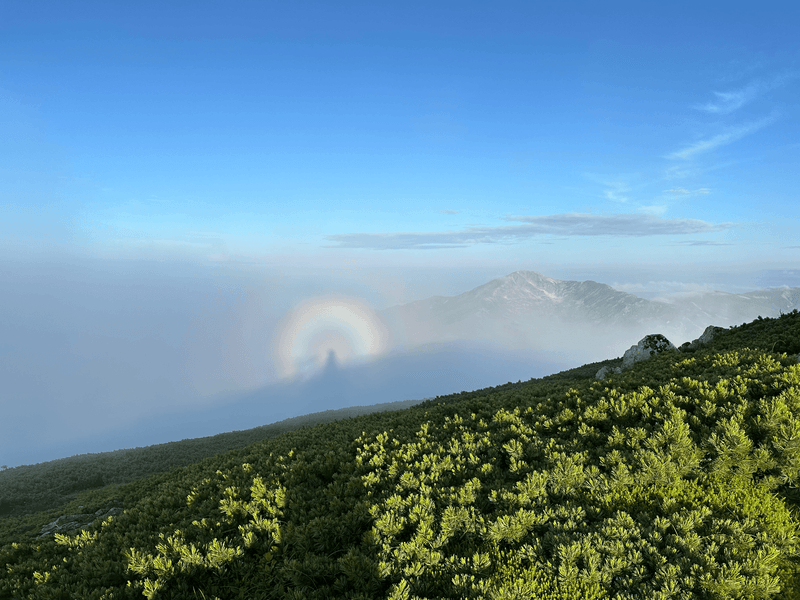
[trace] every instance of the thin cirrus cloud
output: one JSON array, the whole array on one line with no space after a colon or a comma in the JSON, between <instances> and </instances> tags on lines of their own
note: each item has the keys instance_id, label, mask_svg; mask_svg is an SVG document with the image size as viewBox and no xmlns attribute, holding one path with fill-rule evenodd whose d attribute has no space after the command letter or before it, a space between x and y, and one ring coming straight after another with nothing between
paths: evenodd
<instances>
[{"instance_id":1,"label":"thin cirrus cloud","mask_svg":"<svg viewBox=\"0 0 800 600\"><path fill-rule=\"evenodd\" d=\"M757 80L740 89L727 92L713 92L717 99L717 102L710 102L703 104L697 105L693 108L714 114L728 114L751 102L761 95L774 89L781 87L798 76L796 73L785 73L766 82Z\"/></svg>"},{"instance_id":2,"label":"thin cirrus cloud","mask_svg":"<svg viewBox=\"0 0 800 600\"><path fill-rule=\"evenodd\" d=\"M703 240L691 240L687 241L681 241L676 243L676 245L693 246L729 246L734 244L727 242L723 242Z\"/></svg>"},{"instance_id":3,"label":"thin cirrus cloud","mask_svg":"<svg viewBox=\"0 0 800 600\"><path fill-rule=\"evenodd\" d=\"M629 196L623 195L631 189L625 183L609 183L612 189L607 189L604 191L604 195L608 200L621 203L627 203L629 200Z\"/></svg>"},{"instance_id":4,"label":"thin cirrus cloud","mask_svg":"<svg viewBox=\"0 0 800 600\"><path fill-rule=\"evenodd\" d=\"M720 114L726 114L735 111L753 100L765 89L764 85L757 81L751 83L745 87L731 92L713 92L717 98L717 102L711 102L704 104L695 106L696 109L711 113Z\"/></svg>"},{"instance_id":5,"label":"thin cirrus cloud","mask_svg":"<svg viewBox=\"0 0 800 600\"><path fill-rule=\"evenodd\" d=\"M694 156L734 142L767 126L773 123L778 119L779 115L776 110L769 116L754 122L736 127L730 128L723 132L707 139L696 142L680 150L667 155L666 158L671 159L688 159Z\"/></svg>"},{"instance_id":6,"label":"thin cirrus cloud","mask_svg":"<svg viewBox=\"0 0 800 600\"><path fill-rule=\"evenodd\" d=\"M710 193L710 188L699 188L696 190L689 190L685 188L679 187L677 188L673 188L668 190L664 190L664 194L679 196L706 194Z\"/></svg>"},{"instance_id":7,"label":"thin cirrus cloud","mask_svg":"<svg viewBox=\"0 0 800 600\"><path fill-rule=\"evenodd\" d=\"M552 215L505 217L506 221L522 222L522 225L486 227L470 227L461 231L423 232L358 233L327 235L326 239L336 243L338 248L401 249L435 249L463 247L476 244L510 243L540 236L616 236L639 237L659 235L681 235L713 232L732 227L733 223L714 224L696 219L666 219L650 214L595 215L582 213L565 213Z\"/></svg>"},{"instance_id":8,"label":"thin cirrus cloud","mask_svg":"<svg viewBox=\"0 0 800 600\"><path fill-rule=\"evenodd\" d=\"M638 208L644 213L659 216L665 214L668 208L666 205L642 205Z\"/></svg>"}]
</instances>

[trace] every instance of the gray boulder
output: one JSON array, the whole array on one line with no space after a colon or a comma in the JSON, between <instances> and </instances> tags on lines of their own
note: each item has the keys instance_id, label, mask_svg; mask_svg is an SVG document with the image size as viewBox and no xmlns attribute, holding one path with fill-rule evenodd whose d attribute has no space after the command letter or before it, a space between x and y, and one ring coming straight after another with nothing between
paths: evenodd
<instances>
[{"instance_id":1,"label":"gray boulder","mask_svg":"<svg viewBox=\"0 0 800 600\"><path fill-rule=\"evenodd\" d=\"M658 334L649 334L639 341L637 345L633 346L624 353L623 358L622 369L626 370L632 367L634 363L646 360L659 353L669 350L678 350L665 336Z\"/></svg>"},{"instance_id":2,"label":"gray boulder","mask_svg":"<svg viewBox=\"0 0 800 600\"><path fill-rule=\"evenodd\" d=\"M725 331L725 328L714 326L708 326L700 337L690 342L686 342L679 347L679 350L683 352L688 351L694 351L708 343L719 333Z\"/></svg>"},{"instance_id":3,"label":"gray boulder","mask_svg":"<svg viewBox=\"0 0 800 600\"><path fill-rule=\"evenodd\" d=\"M50 523L43 526L38 537L38 538L57 533L65 533L86 528L98 519L102 519L123 513L121 508L111 508L107 510L100 509L93 514L81 514L63 515Z\"/></svg>"},{"instance_id":4,"label":"gray boulder","mask_svg":"<svg viewBox=\"0 0 800 600\"><path fill-rule=\"evenodd\" d=\"M609 366L603 366L597 373L595 377L597 379L604 379L606 375L611 373L616 374L620 374L623 370L619 367L612 368Z\"/></svg>"},{"instance_id":5,"label":"gray boulder","mask_svg":"<svg viewBox=\"0 0 800 600\"><path fill-rule=\"evenodd\" d=\"M624 353L621 367L612 368L608 366L602 367L595 375L595 379L603 379L607 375L612 373L617 374L629 369L637 362L646 360L659 353L669 350L678 350L665 336L658 334L651 334L646 336L635 345L630 348Z\"/></svg>"}]
</instances>

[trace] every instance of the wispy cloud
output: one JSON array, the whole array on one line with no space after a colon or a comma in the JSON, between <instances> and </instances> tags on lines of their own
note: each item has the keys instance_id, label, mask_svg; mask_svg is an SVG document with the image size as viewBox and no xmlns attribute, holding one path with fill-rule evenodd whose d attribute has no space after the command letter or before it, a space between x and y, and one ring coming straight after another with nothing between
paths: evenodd
<instances>
[{"instance_id":1,"label":"wispy cloud","mask_svg":"<svg viewBox=\"0 0 800 600\"><path fill-rule=\"evenodd\" d=\"M685 188L680 187L678 188L673 188L668 190L664 190L664 194L679 196L697 195L702 194L706 194L710 193L710 188L699 188L696 190L689 190Z\"/></svg>"},{"instance_id":2,"label":"wispy cloud","mask_svg":"<svg viewBox=\"0 0 800 600\"><path fill-rule=\"evenodd\" d=\"M588 235L610 235L639 236L683 234L716 231L733 226L733 223L712 224L698 219L665 219L645 214L631 214L597 215L582 213L564 213L555 215L506 217L505 220L526 222L535 228L535 233L579 236Z\"/></svg>"},{"instance_id":3,"label":"wispy cloud","mask_svg":"<svg viewBox=\"0 0 800 600\"><path fill-rule=\"evenodd\" d=\"M698 110L700 110L714 114L728 114L755 100L758 96L762 95L774 89L781 87L799 75L795 73L785 73L775 77L768 81L758 80L753 81L744 87L739 89L725 92L712 92L717 97L715 101L693 106Z\"/></svg>"},{"instance_id":4,"label":"wispy cloud","mask_svg":"<svg viewBox=\"0 0 800 600\"><path fill-rule=\"evenodd\" d=\"M591 181L604 187L602 194L605 199L613 202L625 204L630 202L629 194L632 190L629 180L638 178L637 174L599 174L591 172L583 172L582 176Z\"/></svg>"},{"instance_id":5,"label":"wispy cloud","mask_svg":"<svg viewBox=\"0 0 800 600\"><path fill-rule=\"evenodd\" d=\"M695 246L730 246L734 244L727 242L723 242L703 240L690 240L688 241L679 241L674 245Z\"/></svg>"},{"instance_id":6,"label":"wispy cloud","mask_svg":"<svg viewBox=\"0 0 800 600\"><path fill-rule=\"evenodd\" d=\"M660 216L664 215L670 207L676 202L682 201L686 199L701 195L710 194L710 188L700 188L693 190L681 187L677 187L663 191L661 195L654 199L655 203L650 205L640 205L639 210L643 213Z\"/></svg>"},{"instance_id":7,"label":"wispy cloud","mask_svg":"<svg viewBox=\"0 0 800 600\"><path fill-rule=\"evenodd\" d=\"M644 213L652 215L656 215L658 216L663 215L666 211L668 207L665 205L644 205L640 206L640 210Z\"/></svg>"},{"instance_id":8,"label":"wispy cloud","mask_svg":"<svg viewBox=\"0 0 800 600\"><path fill-rule=\"evenodd\" d=\"M620 182L609 182L605 184L611 187L603 192L606 199L616 202L622 203L626 203L629 201L629 197L625 194L630 191L630 187L626 183Z\"/></svg>"},{"instance_id":9,"label":"wispy cloud","mask_svg":"<svg viewBox=\"0 0 800 600\"><path fill-rule=\"evenodd\" d=\"M441 210L440 213L443 214L447 214L449 215L456 214L460 213L458 212L460 211L447 209L448 210Z\"/></svg>"},{"instance_id":10,"label":"wispy cloud","mask_svg":"<svg viewBox=\"0 0 800 600\"><path fill-rule=\"evenodd\" d=\"M701 110L706 112L720 114L726 114L738 109L754 99L763 91L764 87L760 82L756 81L741 89L728 92L713 92L718 101L694 106L697 110Z\"/></svg>"},{"instance_id":11,"label":"wispy cloud","mask_svg":"<svg viewBox=\"0 0 800 600\"><path fill-rule=\"evenodd\" d=\"M715 161L711 164L698 165L697 163L687 162L673 163L665 168L663 179L668 180L695 178L714 172L727 170L743 163L744 161L740 159L736 160Z\"/></svg>"},{"instance_id":12,"label":"wispy cloud","mask_svg":"<svg viewBox=\"0 0 800 600\"><path fill-rule=\"evenodd\" d=\"M784 86L800 76L800 72L786 72L768 79L753 80L743 87L727 91L714 91L715 100L701 104L693 105L695 109L715 115L726 115L734 112L771 91ZM702 139L668 155L664 158L673 159L688 159L694 156L732 143L777 121L780 115L778 110L774 110L771 114L759 120L725 129L715 135Z\"/></svg>"},{"instance_id":13,"label":"wispy cloud","mask_svg":"<svg viewBox=\"0 0 800 600\"><path fill-rule=\"evenodd\" d=\"M523 223L519 225L486 227L470 227L461 231L421 232L362 233L329 235L325 238L336 243L334 247L384 249L432 249L464 247L476 244L512 243L541 236L611 236L642 237L660 235L683 235L713 232L733 227L733 223L714 224L697 219L666 219L650 214L597 215L581 213L565 213L555 215L507 217L503 220Z\"/></svg>"},{"instance_id":14,"label":"wispy cloud","mask_svg":"<svg viewBox=\"0 0 800 600\"><path fill-rule=\"evenodd\" d=\"M752 123L730 128L723 132L707 139L696 142L680 150L667 155L666 158L671 159L687 159L692 157L697 154L709 151L721 146L728 145L773 123L778 119L779 115L776 110L769 116Z\"/></svg>"}]
</instances>

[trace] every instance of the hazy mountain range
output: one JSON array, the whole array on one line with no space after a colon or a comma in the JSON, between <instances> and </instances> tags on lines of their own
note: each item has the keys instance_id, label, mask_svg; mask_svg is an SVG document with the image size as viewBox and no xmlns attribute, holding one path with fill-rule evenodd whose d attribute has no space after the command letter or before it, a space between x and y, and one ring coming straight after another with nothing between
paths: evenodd
<instances>
[{"instance_id":1,"label":"hazy mountain range","mask_svg":"<svg viewBox=\"0 0 800 600\"><path fill-rule=\"evenodd\" d=\"M800 288L772 288L738 294L717 291L686 294L663 300L648 300L594 281L565 281L551 278L533 271L517 271L454 297L435 296L418 301L385 309L381 314L395 334L396 340L409 347L433 341L456 340L485 340L512 347L563 352L596 360L618 356L629 346L648 333L662 333L676 345L697 338L709 324L725 327L750 321L758 317L773 317L800 307Z\"/></svg>"}]
</instances>

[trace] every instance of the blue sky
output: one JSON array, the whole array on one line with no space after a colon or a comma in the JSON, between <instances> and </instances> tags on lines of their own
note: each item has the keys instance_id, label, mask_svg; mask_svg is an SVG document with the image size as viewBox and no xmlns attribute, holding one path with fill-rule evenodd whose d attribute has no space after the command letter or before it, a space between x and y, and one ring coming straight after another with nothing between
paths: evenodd
<instances>
[{"instance_id":1,"label":"blue sky","mask_svg":"<svg viewBox=\"0 0 800 600\"><path fill-rule=\"evenodd\" d=\"M276 328L299 303L333 294L346 295L377 309L430 296L457 294L518 269L531 269L559 279L593 279L645 297L708 289L742 292L766 286L800 286L800 121L800 47L795 40L800 11L792 2L741 3L305 2L280 3L30 2L0 8L0 278L6 322L0 356L14 382L2 403L9 407L23 396L33 412L48 413L55 389L62 390L67 414L87 414L149 395L166 404L256 387L278 377L269 353ZM118 419L149 414L145 407Z\"/></svg>"}]
</instances>

